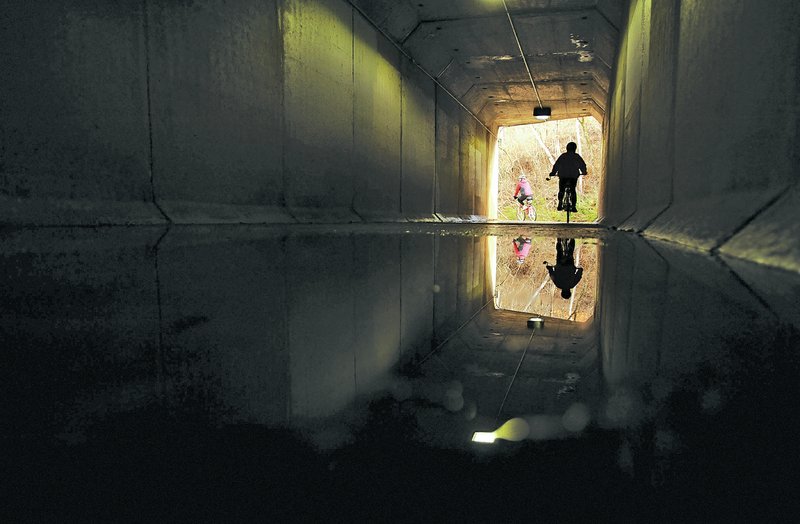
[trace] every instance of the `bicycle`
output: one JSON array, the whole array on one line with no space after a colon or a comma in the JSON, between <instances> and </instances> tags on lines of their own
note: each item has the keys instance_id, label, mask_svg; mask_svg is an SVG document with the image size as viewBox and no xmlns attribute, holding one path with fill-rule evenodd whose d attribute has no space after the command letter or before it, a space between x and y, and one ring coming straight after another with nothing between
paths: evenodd
<instances>
[{"instance_id":1,"label":"bicycle","mask_svg":"<svg viewBox=\"0 0 800 524\"><path fill-rule=\"evenodd\" d=\"M533 196L529 196L525 199L524 204L518 204L516 212L517 220L524 221L528 218L532 221L536 221L536 210L533 204Z\"/></svg>"},{"instance_id":2,"label":"bicycle","mask_svg":"<svg viewBox=\"0 0 800 524\"><path fill-rule=\"evenodd\" d=\"M570 224L570 215L572 211L573 204L572 189L569 185L565 189L563 200L563 210L566 211L566 223ZM547 176L545 179L549 181L552 177Z\"/></svg>"}]
</instances>

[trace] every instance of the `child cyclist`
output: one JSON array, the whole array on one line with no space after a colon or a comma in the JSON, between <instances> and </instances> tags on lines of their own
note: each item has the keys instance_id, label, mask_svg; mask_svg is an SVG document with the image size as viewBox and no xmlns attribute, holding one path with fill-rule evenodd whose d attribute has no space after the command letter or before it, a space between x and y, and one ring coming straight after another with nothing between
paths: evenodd
<instances>
[{"instance_id":1,"label":"child cyclist","mask_svg":"<svg viewBox=\"0 0 800 524\"><path fill-rule=\"evenodd\" d=\"M526 200L533 198L533 192L531 186L524 173L520 173L513 197L518 201L520 205L524 205Z\"/></svg>"}]
</instances>

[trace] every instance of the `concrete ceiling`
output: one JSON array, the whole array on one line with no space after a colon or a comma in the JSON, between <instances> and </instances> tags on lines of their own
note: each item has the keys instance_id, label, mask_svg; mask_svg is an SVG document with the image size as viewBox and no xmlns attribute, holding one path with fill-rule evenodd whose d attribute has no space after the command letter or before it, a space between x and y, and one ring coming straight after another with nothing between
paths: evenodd
<instances>
[{"instance_id":1,"label":"concrete ceiling","mask_svg":"<svg viewBox=\"0 0 800 524\"><path fill-rule=\"evenodd\" d=\"M538 104L501 0L351 0L353 4L406 51L416 62L435 78L488 126L533 123L532 110ZM543 104L552 107L554 120L590 115L602 121L608 99L608 92L621 22L623 0L506 0Z\"/></svg>"}]
</instances>

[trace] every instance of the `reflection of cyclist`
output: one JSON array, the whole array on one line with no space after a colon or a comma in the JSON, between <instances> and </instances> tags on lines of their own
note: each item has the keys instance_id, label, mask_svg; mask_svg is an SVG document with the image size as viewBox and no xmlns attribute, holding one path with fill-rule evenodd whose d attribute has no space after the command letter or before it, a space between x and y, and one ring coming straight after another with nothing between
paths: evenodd
<instances>
[{"instance_id":1,"label":"reflection of cyclist","mask_svg":"<svg viewBox=\"0 0 800 524\"><path fill-rule=\"evenodd\" d=\"M529 182L526 177L526 176L523 172L519 177L515 190L513 197L518 201L520 205L524 205L527 198L532 198L533 192Z\"/></svg>"},{"instance_id":2,"label":"reflection of cyclist","mask_svg":"<svg viewBox=\"0 0 800 524\"><path fill-rule=\"evenodd\" d=\"M575 189L579 175L587 175L587 168L585 163L581 156L576 153L577 145L573 142L569 142L566 147L566 152L560 155L556 161L548 177L559 176L558 210L563 210L563 201L565 190L568 186L571 190L572 196L572 205L570 209L571 212L576 212L577 196Z\"/></svg>"},{"instance_id":3,"label":"reflection of cyclist","mask_svg":"<svg viewBox=\"0 0 800 524\"><path fill-rule=\"evenodd\" d=\"M513 245L514 251L517 258L517 264L522 264L525 260L529 253L531 248L531 239L520 236L520 237L513 239Z\"/></svg>"},{"instance_id":4,"label":"reflection of cyclist","mask_svg":"<svg viewBox=\"0 0 800 524\"><path fill-rule=\"evenodd\" d=\"M548 272L555 286L561 289L561 296L568 300L571 296L571 290L578 284L582 277L583 268L575 267L574 257L575 239L563 239L559 238L556 243L557 259L555 266L547 265Z\"/></svg>"}]
</instances>

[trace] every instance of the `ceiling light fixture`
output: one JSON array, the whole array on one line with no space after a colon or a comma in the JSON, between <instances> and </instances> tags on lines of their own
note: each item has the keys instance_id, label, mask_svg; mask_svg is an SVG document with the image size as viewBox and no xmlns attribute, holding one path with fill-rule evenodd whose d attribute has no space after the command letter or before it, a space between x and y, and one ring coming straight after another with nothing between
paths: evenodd
<instances>
[{"instance_id":1,"label":"ceiling light fixture","mask_svg":"<svg viewBox=\"0 0 800 524\"><path fill-rule=\"evenodd\" d=\"M551 116L551 107L534 107L533 115L536 119L544 121L548 120Z\"/></svg>"},{"instance_id":2,"label":"ceiling light fixture","mask_svg":"<svg viewBox=\"0 0 800 524\"><path fill-rule=\"evenodd\" d=\"M505 0L502 0L504 8L516 42L522 59L535 94L538 101L539 107L534 109L534 117L542 121L549 119L551 115L551 108L543 106L542 102L523 49Z\"/></svg>"}]
</instances>

